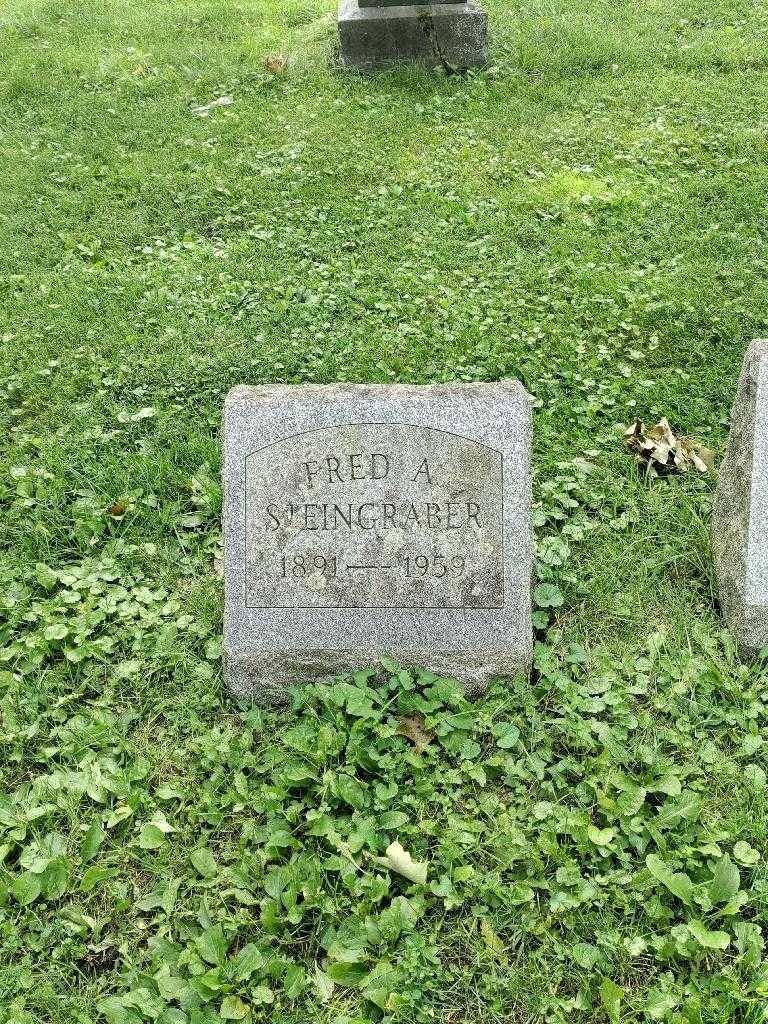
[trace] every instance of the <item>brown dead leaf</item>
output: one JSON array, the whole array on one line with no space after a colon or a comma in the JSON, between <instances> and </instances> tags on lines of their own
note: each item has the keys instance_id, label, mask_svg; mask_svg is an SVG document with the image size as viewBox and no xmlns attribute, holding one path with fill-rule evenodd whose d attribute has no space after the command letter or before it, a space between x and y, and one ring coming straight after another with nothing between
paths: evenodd
<instances>
[{"instance_id":1,"label":"brown dead leaf","mask_svg":"<svg viewBox=\"0 0 768 1024\"><path fill-rule=\"evenodd\" d=\"M282 54L270 55L266 57L263 62L265 68L271 73L275 75L279 75L284 73L287 67L288 61L286 56Z\"/></svg>"},{"instance_id":2,"label":"brown dead leaf","mask_svg":"<svg viewBox=\"0 0 768 1024\"><path fill-rule=\"evenodd\" d=\"M648 429L642 420L636 420L624 433L625 444L635 455L638 462L646 466L648 474L653 477L674 472L686 473L692 468L703 473L714 470L714 453L695 439L684 436L678 436L673 432L667 419L663 417L658 423Z\"/></svg>"},{"instance_id":3,"label":"brown dead leaf","mask_svg":"<svg viewBox=\"0 0 768 1024\"><path fill-rule=\"evenodd\" d=\"M108 514L114 518L120 518L125 514L127 506L121 501L117 501L108 508Z\"/></svg>"},{"instance_id":4,"label":"brown dead leaf","mask_svg":"<svg viewBox=\"0 0 768 1024\"><path fill-rule=\"evenodd\" d=\"M415 715L413 716L402 716L399 720L399 724L395 734L404 736L410 740L414 745L417 751L420 752L428 745L433 738L433 734L429 733L424 727L424 719L420 716Z\"/></svg>"},{"instance_id":5,"label":"brown dead leaf","mask_svg":"<svg viewBox=\"0 0 768 1024\"><path fill-rule=\"evenodd\" d=\"M714 471L715 465L715 456L713 451L690 438L682 436L679 440L679 444L696 469L701 472L710 472Z\"/></svg>"}]
</instances>

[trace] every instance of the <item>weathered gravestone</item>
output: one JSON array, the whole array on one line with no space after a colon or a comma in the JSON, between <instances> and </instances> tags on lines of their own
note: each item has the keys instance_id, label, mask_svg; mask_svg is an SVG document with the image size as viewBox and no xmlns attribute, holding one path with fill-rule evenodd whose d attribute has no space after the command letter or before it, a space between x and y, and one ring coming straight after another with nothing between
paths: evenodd
<instances>
[{"instance_id":1,"label":"weathered gravestone","mask_svg":"<svg viewBox=\"0 0 768 1024\"><path fill-rule=\"evenodd\" d=\"M746 353L733 410L729 445L720 473L714 513L713 542L721 605L728 625L743 656L752 657L768 645L768 340L754 340Z\"/></svg>"},{"instance_id":2,"label":"weathered gravestone","mask_svg":"<svg viewBox=\"0 0 768 1024\"><path fill-rule=\"evenodd\" d=\"M276 702L287 685L370 665L384 655L461 679L469 689L478 689L494 676L511 674L529 665L532 645L530 594L532 563L530 492L531 409L529 396L517 382L439 386L363 385L237 387L227 396L224 425L225 653L228 682L234 692Z\"/></svg>"},{"instance_id":3,"label":"weathered gravestone","mask_svg":"<svg viewBox=\"0 0 768 1024\"><path fill-rule=\"evenodd\" d=\"M454 69L463 69L486 66L488 60L487 15L477 0L447 0L443 3L425 4L400 4L387 0L339 0L338 21L341 63L347 66L372 71L403 63Z\"/></svg>"}]
</instances>

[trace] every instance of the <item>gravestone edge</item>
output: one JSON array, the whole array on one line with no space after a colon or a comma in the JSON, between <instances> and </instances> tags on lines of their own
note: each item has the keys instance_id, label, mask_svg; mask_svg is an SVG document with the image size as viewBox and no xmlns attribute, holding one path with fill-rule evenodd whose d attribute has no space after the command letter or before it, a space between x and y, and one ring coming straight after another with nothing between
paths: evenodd
<instances>
[{"instance_id":1,"label":"gravestone edge","mask_svg":"<svg viewBox=\"0 0 768 1024\"><path fill-rule=\"evenodd\" d=\"M750 601L750 591L754 592L755 572L765 576L768 538L764 531L768 512L768 463L757 448L757 427L762 426L764 439L768 443L768 339L753 339L746 351L733 404L728 445L720 470L713 510L712 541L720 605L726 623L736 642L740 656L746 660L754 659L768 644L768 605ZM750 559L761 547L765 552L760 565L750 564ZM764 533L761 538L755 538L756 529Z\"/></svg>"}]
</instances>

